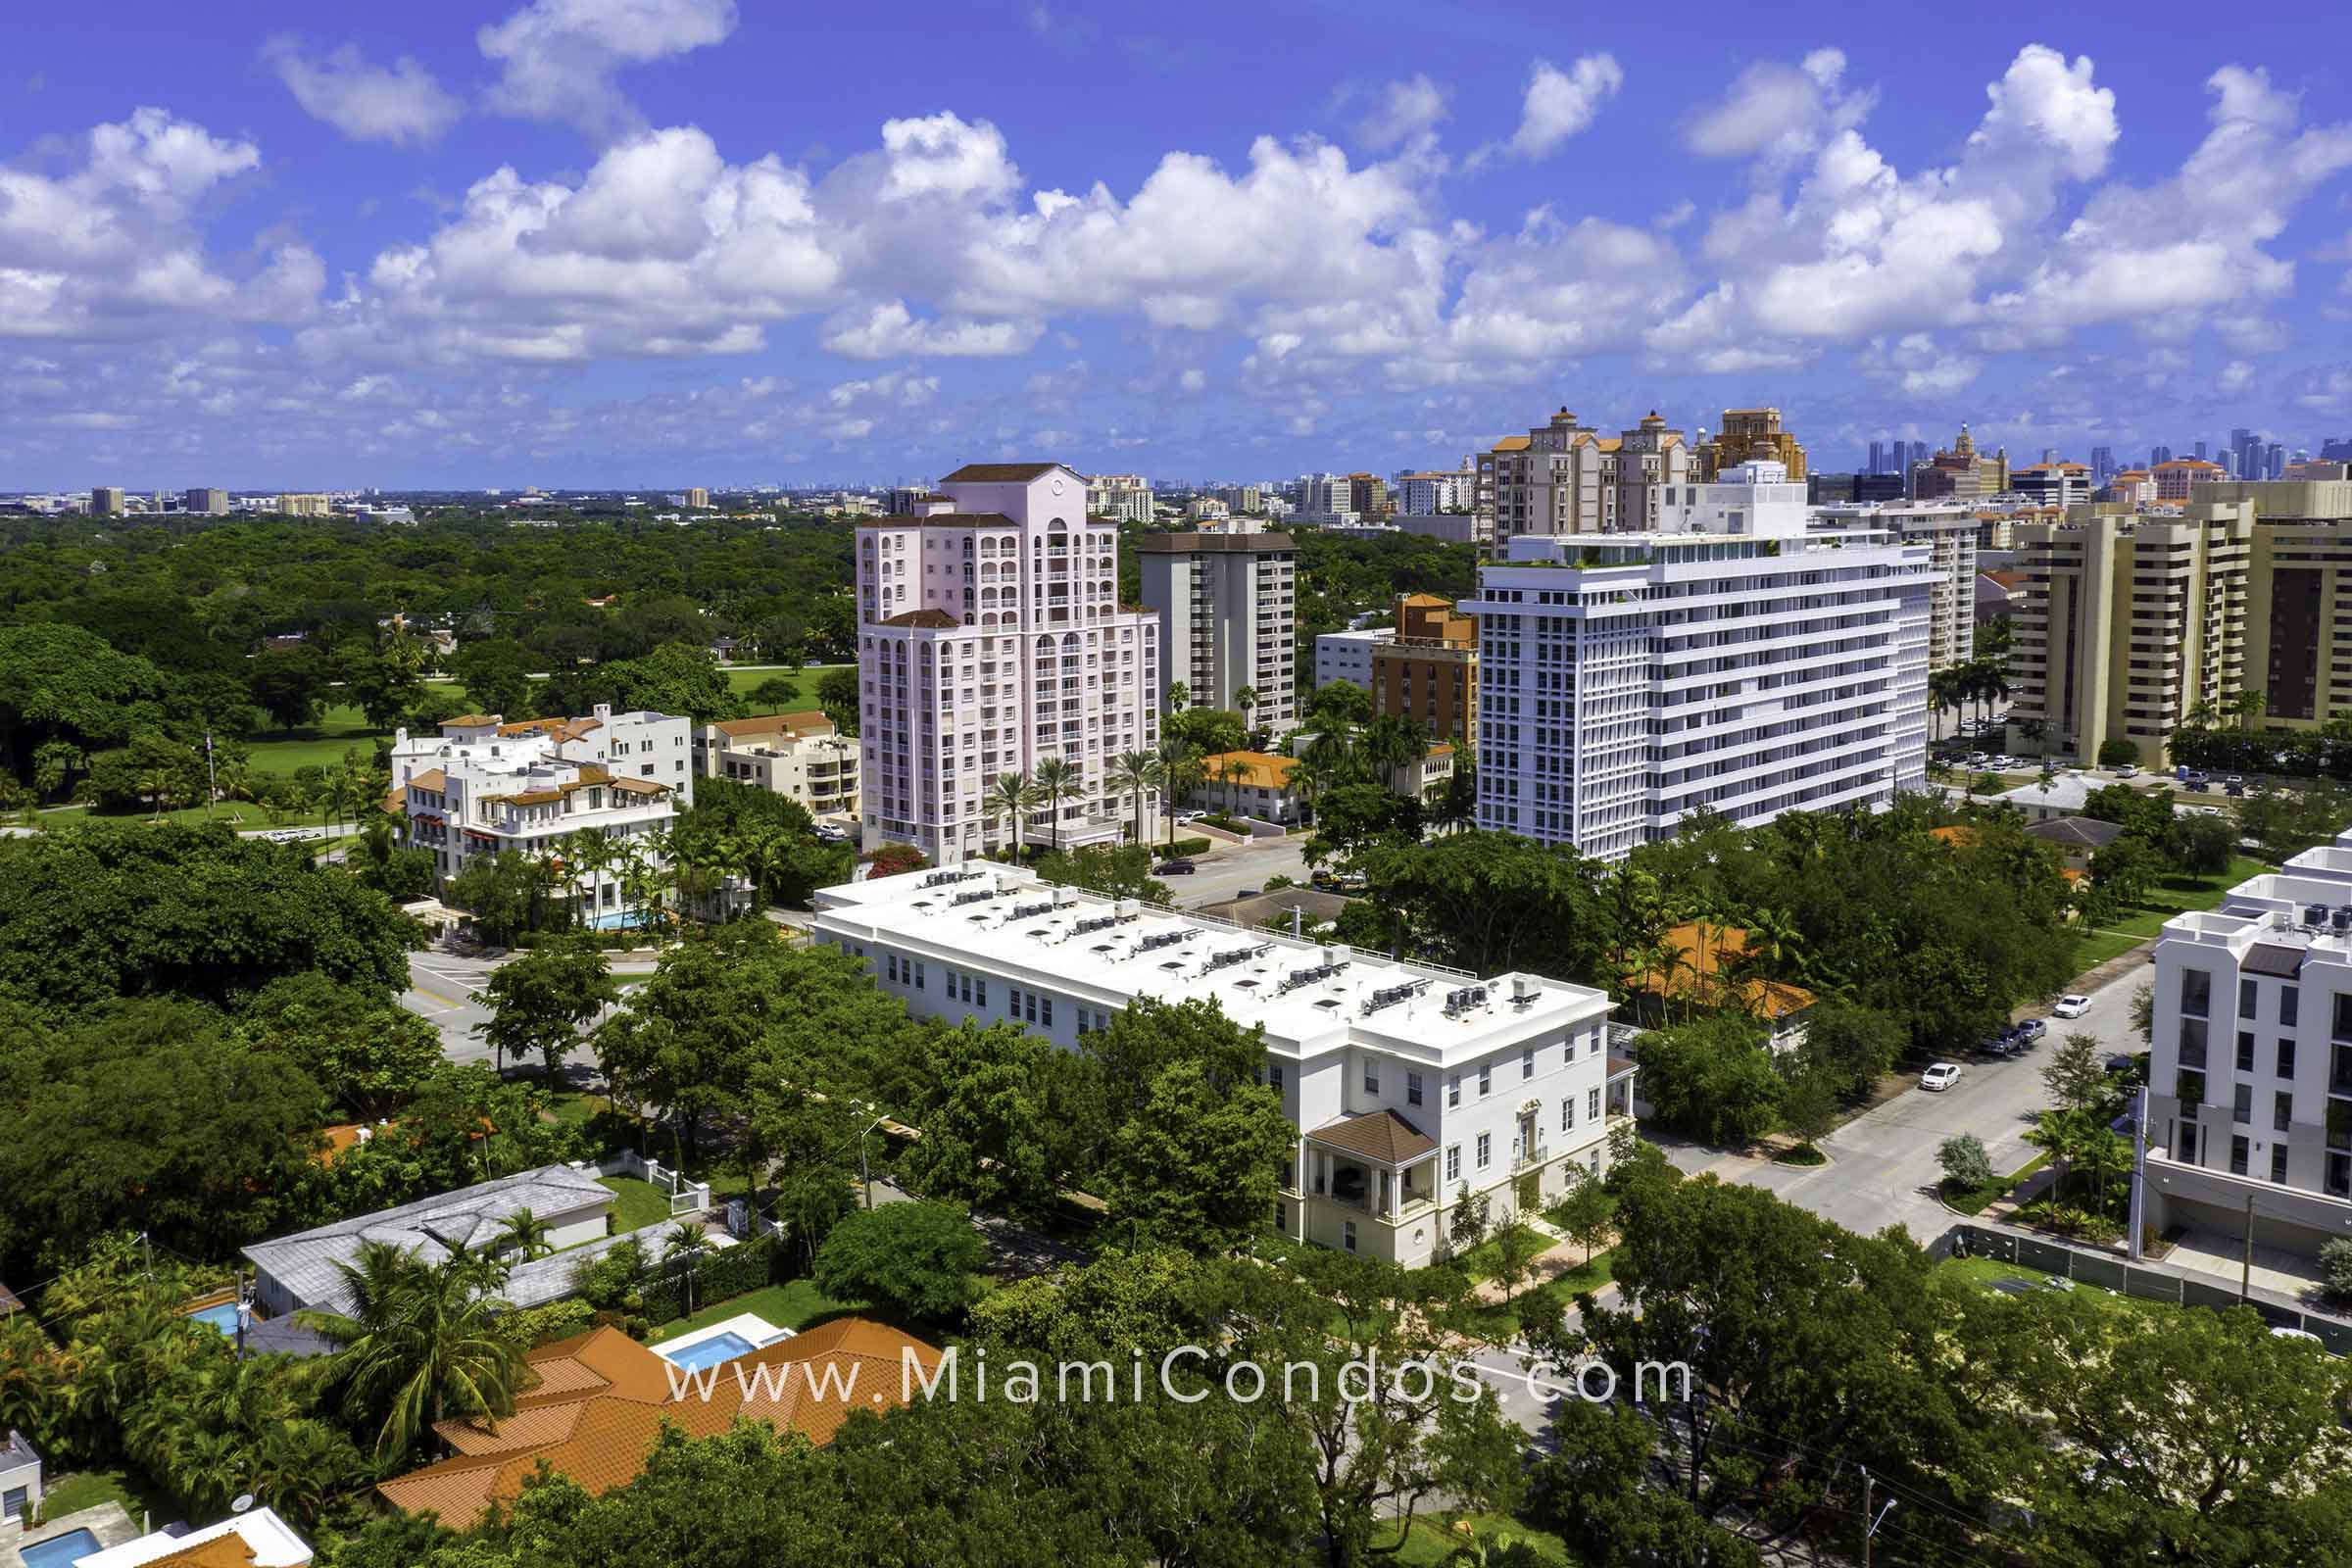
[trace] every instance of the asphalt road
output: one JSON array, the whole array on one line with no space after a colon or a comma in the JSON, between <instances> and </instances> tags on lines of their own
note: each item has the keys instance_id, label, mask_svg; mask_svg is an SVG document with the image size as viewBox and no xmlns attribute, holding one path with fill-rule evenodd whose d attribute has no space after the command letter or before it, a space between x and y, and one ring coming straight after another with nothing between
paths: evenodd
<instances>
[{"instance_id":1,"label":"asphalt road","mask_svg":"<svg viewBox=\"0 0 2352 1568\"><path fill-rule=\"evenodd\" d=\"M1309 876L1303 860L1304 835L1295 835L1279 840L1255 841L1249 845L1222 848L1194 858L1199 870L1191 874L1165 878L1178 907L1195 908L1235 897L1249 890L1262 890L1268 878L1284 874L1301 883Z\"/></svg>"},{"instance_id":2,"label":"asphalt road","mask_svg":"<svg viewBox=\"0 0 2352 1568\"><path fill-rule=\"evenodd\" d=\"M455 1062L490 1061L492 1053L474 1030L490 1018L490 1010L479 999L480 991L504 957L463 956L435 948L409 955L410 987L400 998L401 1005L433 1023L441 1034L444 1056ZM612 967L625 992L653 970L651 960L615 962Z\"/></svg>"}]
</instances>

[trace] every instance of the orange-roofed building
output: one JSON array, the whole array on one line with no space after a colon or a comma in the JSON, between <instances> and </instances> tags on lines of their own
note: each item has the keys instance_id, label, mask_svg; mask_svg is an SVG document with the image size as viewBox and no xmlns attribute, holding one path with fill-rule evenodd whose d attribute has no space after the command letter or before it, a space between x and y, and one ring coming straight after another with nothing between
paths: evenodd
<instances>
[{"instance_id":1,"label":"orange-roofed building","mask_svg":"<svg viewBox=\"0 0 2352 1568\"><path fill-rule=\"evenodd\" d=\"M814 815L858 814L860 747L857 739L840 735L834 722L819 710L798 710L703 724L694 731L694 770L699 776L724 778L761 788L797 801Z\"/></svg>"},{"instance_id":2,"label":"orange-roofed building","mask_svg":"<svg viewBox=\"0 0 2352 1568\"><path fill-rule=\"evenodd\" d=\"M1189 797L1194 805L1220 810L1229 810L1264 821L1287 823L1297 818L1298 804L1287 791L1298 763L1295 758L1244 750L1211 755L1200 760L1200 780Z\"/></svg>"},{"instance_id":3,"label":"orange-roofed building","mask_svg":"<svg viewBox=\"0 0 2352 1568\"><path fill-rule=\"evenodd\" d=\"M448 1458L378 1485L381 1495L404 1511L436 1513L443 1524L463 1531L515 1498L542 1462L595 1495L634 1481L665 1424L694 1439L724 1433L740 1418L759 1419L823 1446L858 1410L882 1415L901 1406L939 1371L941 1351L894 1328L855 1316L836 1320L692 1375L614 1328L604 1327L531 1350L526 1358L530 1381L509 1417L496 1421L451 1420L434 1429L455 1452Z\"/></svg>"},{"instance_id":4,"label":"orange-roofed building","mask_svg":"<svg viewBox=\"0 0 2352 1568\"><path fill-rule=\"evenodd\" d=\"M1669 1004L1692 1004L1705 1008L1737 1007L1763 1022L1771 1031L1771 1047L1776 1051L1791 1049L1804 1039L1805 1017L1818 999L1806 988L1740 971L1750 953L1747 929L1685 923L1672 928L1665 936L1677 955L1675 964L1665 975L1650 967L1634 976L1630 985L1653 1019L1663 1017Z\"/></svg>"},{"instance_id":5,"label":"orange-roofed building","mask_svg":"<svg viewBox=\"0 0 2352 1568\"><path fill-rule=\"evenodd\" d=\"M2218 482L2229 477L2219 465L2202 459L2173 459L2156 465L2152 470L2158 501L2186 502L2195 485Z\"/></svg>"}]
</instances>

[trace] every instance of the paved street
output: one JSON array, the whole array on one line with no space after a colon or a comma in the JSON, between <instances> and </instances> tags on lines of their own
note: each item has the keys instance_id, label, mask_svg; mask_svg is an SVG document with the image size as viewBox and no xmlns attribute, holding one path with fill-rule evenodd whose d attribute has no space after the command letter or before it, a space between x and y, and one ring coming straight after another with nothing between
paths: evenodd
<instances>
[{"instance_id":1,"label":"paved street","mask_svg":"<svg viewBox=\"0 0 2352 1568\"><path fill-rule=\"evenodd\" d=\"M2140 1049L2130 1019L2131 994L2151 972L2142 962L2091 994L2092 1008L2080 1020L2049 1019L2050 1031L2031 1053L2013 1060L1962 1057L1963 1075L1952 1089L1935 1095L1913 1087L1844 1125L1821 1143L1831 1162L1812 1169L1778 1165L1765 1158L1689 1146L1668 1149L1677 1165L1688 1171L1711 1171L1724 1180L1757 1185L1859 1233L1871 1234L1891 1224L1904 1224L1916 1241L1928 1242L1955 1222L1935 1195L1941 1173L1935 1152L1944 1139L1967 1131L1984 1140L1996 1171L2014 1170L2037 1152L2024 1138L2049 1101L2040 1074L2059 1039L2076 1031L2093 1034L2109 1052Z\"/></svg>"},{"instance_id":2,"label":"paved street","mask_svg":"<svg viewBox=\"0 0 2352 1568\"><path fill-rule=\"evenodd\" d=\"M410 987L400 998L401 1005L433 1023L441 1031L444 1056L455 1062L489 1061L492 1054L473 1029L489 1019L489 1008L478 1000L478 993L505 956L495 958L461 956L435 947L409 955ZM654 967L650 960L616 961L612 968L625 990L639 983Z\"/></svg>"},{"instance_id":3,"label":"paved street","mask_svg":"<svg viewBox=\"0 0 2352 1568\"><path fill-rule=\"evenodd\" d=\"M1303 882L1308 875L1303 859L1304 835L1294 835L1283 839L1259 841L1248 845L1220 848L1195 859L1199 869L1191 875L1166 878L1178 906L1190 909L1235 897L1248 890L1262 890L1267 879L1280 874Z\"/></svg>"}]
</instances>

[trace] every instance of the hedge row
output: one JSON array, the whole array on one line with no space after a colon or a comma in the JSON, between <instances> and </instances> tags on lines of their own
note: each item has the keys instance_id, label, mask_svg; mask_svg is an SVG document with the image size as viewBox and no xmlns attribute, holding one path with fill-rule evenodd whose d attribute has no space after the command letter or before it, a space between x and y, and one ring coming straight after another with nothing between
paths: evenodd
<instances>
[{"instance_id":1,"label":"hedge row","mask_svg":"<svg viewBox=\"0 0 2352 1568\"><path fill-rule=\"evenodd\" d=\"M696 1267L693 1299L696 1309L777 1282L780 1252L767 1238L759 1238L706 1254ZM656 1325L686 1315L684 1282L680 1273L663 1269L657 1261L642 1285L646 1316Z\"/></svg>"}]
</instances>

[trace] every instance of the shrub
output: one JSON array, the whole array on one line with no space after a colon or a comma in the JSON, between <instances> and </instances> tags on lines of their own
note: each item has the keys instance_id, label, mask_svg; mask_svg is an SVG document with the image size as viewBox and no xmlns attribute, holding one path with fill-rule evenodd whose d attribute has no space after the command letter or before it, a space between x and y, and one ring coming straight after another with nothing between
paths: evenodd
<instances>
[{"instance_id":1,"label":"shrub","mask_svg":"<svg viewBox=\"0 0 2352 1568\"><path fill-rule=\"evenodd\" d=\"M528 1348L552 1343L588 1330L596 1323L597 1309L584 1299L569 1298L515 1311L506 1317L502 1325L516 1344Z\"/></svg>"},{"instance_id":2,"label":"shrub","mask_svg":"<svg viewBox=\"0 0 2352 1568\"><path fill-rule=\"evenodd\" d=\"M2102 767L2112 767L2137 763L2139 760L2138 746L2128 739L2114 738L2101 743L2096 754L2097 764Z\"/></svg>"},{"instance_id":3,"label":"shrub","mask_svg":"<svg viewBox=\"0 0 2352 1568\"><path fill-rule=\"evenodd\" d=\"M1995 1179L1987 1152L1982 1140L1973 1134L1962 1134L1942 1141L1937 1150L1937 1158L1946 1179L1955 1188L1974 1190L1988 1186Z\"/></svg>"},{"instance_id":4,"label":"shrub","mask_svg":"<svg viewBox=\"0 0 2352 1568\"><path fill-rule=\"evenodd\" d=\"M1187 857L1205 854L1213 847L1211 841L1201 837L1191 836L1177 839L1172 846L1172 853L1178 857Z\"/></svg>"},{"instance_id":5,"label":"shrub","mask_svg":"<svg viewBox=\"0 0 2352 1568\"><path fill-rule=\"evenodd\" d=\"M2330 1238L2321 1246L2318 1256L2323 1282L2329 1296L2339 1300L2352 1299L2352 1238Z\"/></svg>"}]
</instances>

